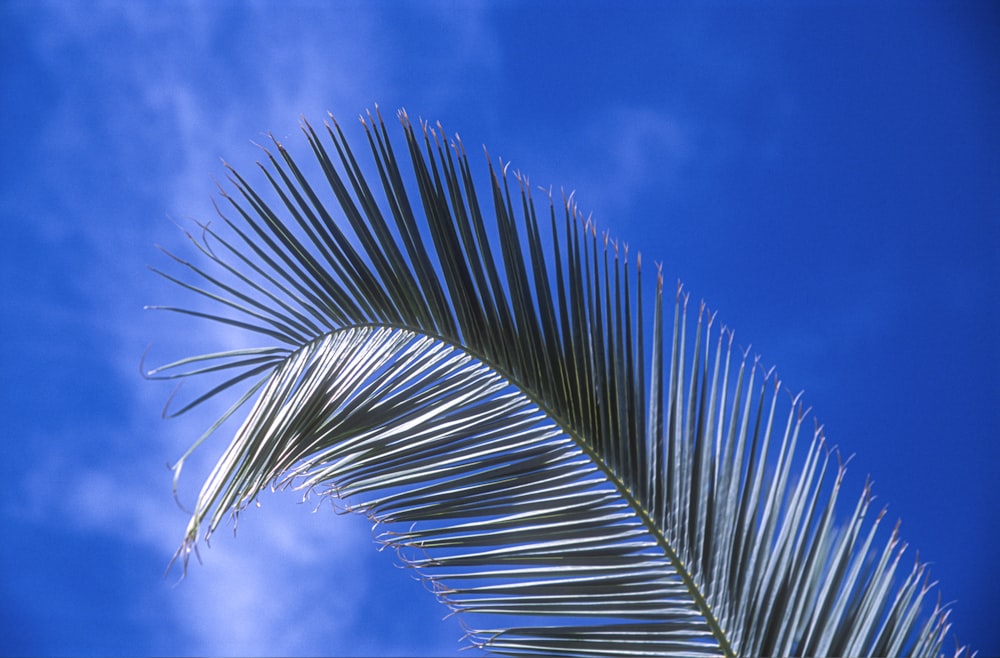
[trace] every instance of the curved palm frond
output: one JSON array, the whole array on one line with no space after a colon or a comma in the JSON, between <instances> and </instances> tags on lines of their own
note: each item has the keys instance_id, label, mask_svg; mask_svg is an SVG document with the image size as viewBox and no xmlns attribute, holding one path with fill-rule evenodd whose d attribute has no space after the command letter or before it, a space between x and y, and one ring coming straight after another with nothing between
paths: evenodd
<instances>
[{"instance_id":1,"label":"curved palm frond","mask_svg":"<svg viewBox=\"0 0 1000 658\"><path fill-rule=\"evenodd\" d=\"M178 414L242 382L249 387L221 421L252 400L252 408L201 490L180 554L186 563L190 550L269 486L293 486L338 498L385 529L378 537L427 579L441 600L460 613L479 613L499 627L470 630L471 643L510 655L930 655L938 652L949 627L947 609L923 609L930 588L923 564L899 574L903 548L895 530L885 543L877 538L881 518L866 486L845 520L837 517L843 465L834 467L819 426L802 436L806 410L746 353L733 355L733 336L703 306L689 319L687 295L677 288L672 339L665 342L660 272L651 298L643 295L641 262L580 217L572 198L539 218L526 179L512 195L506 170L489 167L490 194L481 198L460 141L447 144L426 124L419 131L400 113L412 176L405 176L382 119L363 118L375 172L367 176L336 122L326 124L327 142L306 122L302 127L321 172L316 188L279 142L261 167L276 205L230 168L236 198L221 192L234 214L221 232L205 225L203 240L193 240L212 268L180 261L201 284L165 275L213 302L217 312L172 309L256 332L267 345L193 357L150 371L154 379L223 374L222 382L179 410Z\"/></svg>"}]
</instances>

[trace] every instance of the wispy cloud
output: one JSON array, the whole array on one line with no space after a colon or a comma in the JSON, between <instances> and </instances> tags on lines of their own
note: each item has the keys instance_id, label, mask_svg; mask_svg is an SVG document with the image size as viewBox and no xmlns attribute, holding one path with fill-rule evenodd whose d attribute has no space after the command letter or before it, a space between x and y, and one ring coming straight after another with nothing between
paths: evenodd
<instances>
[{"instance_id":1,"label":"wispy cloud","mask_svg":"<svg viewBox=\"0 0 1000 658\"><path fill-rule=\"evenodd\" d=\"M635 106L618 105L610 107L594 116L586 130L590 144L603 146L604 151L597 154L603 165L598 168L604 176L591 187L607 195L604 199L609 210L614 210L626 217L632 214L625 205L637 196L637 191L654 183L665 192L678 183L678 170L699 155L695 147L698 127L664 109Z\"/></svg>"},{"instance_id":2,"label":"wispy cloud","mask_svg":"<svg viewBox=\"0 0 1000 658\"><path fill-rule=\"evenodd\" d=\"M365 47L379 23L367 12L319 27L281 17L271 5L239 5L240 19L194 2L165 5L115 3L89 8L56 2L40 8L50 29L39 33L36 53L56 71L75 52L88 82L68 86L46 119L40 140L42 156L68 164L100 153L102 162L114 164L93 187L53 187L63 206L77 208L72 217L52 211L35 219L45 241L65 240L72 233L87 261L78 283L87 311L73 321L98 334L124 398L126 426L114 428L81 427L75 450L44 460L18 483L29 503L18 512L37 521L68 524L82 533L108 537L152 553L157 579L182 537L186 518L170 500L170 476L162 462L175 459L211 422L223 403L172 422L157 420L169 387L140 384L137 363L147 341L155 338L153 357L235 346L247 340L240 332L163 313L141 314L142 305L178 300L182 293L145 271L144 264L156 256L149 245L157 242L186 255L192 254L181 230L174 230L167 218L188 229L214 218L212 177L226 175L219 158L226 157L246 172L260 155L250 140L264 142L269 129L280 139L297 138L299 114L321 121L325 109L357 111L371 104L368 89L389 89L379 76L395 67L393 55ZM358 614L384 593L374 591L361 553L372 551L372 539L363 522L310 513L293 492L266 497L263 509L248 510L237 542L223 532L202 552L207 565L194 568L180 584L162 580L154 597L165 609L173 638L161 651L213 655L281 655L322 652L339 654L405 652L398 639L357 636ZM191 503L200 479L227 438L222 433L190 462L182 481L181 499ZM246 59L219 58L219 40L238 40ZM81 461L96 432L107 451L99 461ZM105 112L82 111L95 84L104 100ZM118 187L129 204L116 207L107 197ZM114 209L112 215L93 215L95 192L101 207Z\"/></svg>"}]
</instances>

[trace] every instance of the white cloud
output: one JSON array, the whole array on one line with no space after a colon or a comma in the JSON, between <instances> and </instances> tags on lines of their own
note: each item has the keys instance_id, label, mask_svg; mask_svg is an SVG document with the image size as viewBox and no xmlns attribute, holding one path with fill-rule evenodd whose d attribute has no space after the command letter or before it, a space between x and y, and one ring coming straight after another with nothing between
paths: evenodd
<instances>
[{"instance_id":1,"label":"white cloud","mask_svg":"<svg viewBox=\"0 0 1000 658\"><path fill-rule=\"evenodd\" d=\"M113 538L153 557L135 564L107 566L102 558L95 561L95 574L107 569L132 571L135 581L151 589L122 593L126 600L141 600L157 624L170 630L168 643L160 648L167 653L206 655L288 655L326 653L356 655L359 611L382 596L371 585L370 559L374 546L366 519L333 515L327 505L318 510L294 491L263 494L261 507L251 506L242 515L237 536L229 524L220 527L209 546L202 544L183 578L180 564L165 573L174 549L180 542L188 516L170 501L169 474L144 462L102 461L81 466L78 455L52 453L22 480L16 510L7 503L4 513L37 524L58 523L64 533ZM121 431L118 442L135 441L136 432ZM378 654L388 646L377 642L371 645Z\"/></svg>"},{"instance_id":2,"label":"white cloud","mask_svg":"<svg viewBox=\"0 0 1000 658\"><path fill-rule=\"evenodd\" d=\"M83 115L75 105L87 100L74 91L65 96L66 107L53 107L40 141L42 151L68 163L97 150L120 169L104 172L132 192L140 188L155 201L139 208L155 214L135 217L136 205L121 209L122 217L88 217L88 189L59 193L76 195L67 205L79 209L79 216L46 215L37 219L50 242L74 236L93 260L77 284L88 297L91 314L78 322L101 336L129 406L125 428L83 428L82 441L102 433L102 445L120 446L120 455L80 466L78 454L53 454L20 482L27 503L18 513L38 521L67 524L80 532L111 537L151 552L164 567L181 539L186 518L170 500L170 475L161 464L177 458L226 405L219 403L177 420L161 423L158 417L169 387L139 383L137 361L149 338L155 339L152 359L195 352L202 346L220 347L247 344L244 332L163 313L141 313L142 304L193 299L179 290L166 300L158 294L174 290L143 269L155 241L189 255L182 233L160 218L167 214L179 223L216 218L208 197L215 190L210 176L224 174L219 157L226 157L247 174L259 153L249 140L263 141L265 129L302 144L298 129L299 114L321 122L324 109L362 109L370 104L365 88L385 88L376 76L395 65L367 46L377 22L367 13L348 22L281 36L281 47L258 53L271 28L268 5L240 5L255 41L244 45L248 58L265 67L251 73L262 82L254 102L242 93L212 95L205 92L232 74L237 85L248 80L247 73L212 69L214 40L227 30L224 16L193 2L168 6L112 3L86 8L68 2L43 7L49 27L38 50L56 69L69 52L85 53L80 66L92 80L128 95L110 101L107 116ZM364 523L332 516L328 510L313 516L294 493L265 495L263 510L248 509L236 540L221 528L210 549L202 548L205 566L195 566L180 585L166 579L155 599L165 604L166 623L179 637L163 651L212 655L270 655L377 652L396 642L390 638L357 638L358 603L374 596L361 554L374 550ZM190 503L203 475L228 437L221 433L194 455L182 479L182 499ZM184 68L184 61L157 55L157 42L182 39L187 58L204 58L204 70ZM110 32L121 51L99 47ZM143 441L143 458L137 463L133 443ZM407 606L402 594L395 605Z\"/></svg>"},{"instance_id":3,"label":"white cloud","mask_svg":"<svg viewBox=\"0 0 1000 658\"><path fill-rule=\"evenodd\" d=\"M268 497L262 510L250 509L235 541L221 532L210 548L201 548L204 566L192 565L187 578L174 589L180 625L196 632L196 652L211 655L285 655L315 652L317 640L345 632L357 621L350 602L362 599L367 589L364 570L344 569L337 566L361 562L356 556L370 549L370 538L356 527L328 514L312 515L289 506L295 494Z\"/></svg>"},{"instance_id":4,"label":"white cloud","mask_svg":"<svg viewBox=\"0 0 1000 658\"><path fill-rule=\"evenodd\" d=\"M677 169L693 156L693 126L684 124L679 118L665 111L641 107L619 106L602 113L587 131L593 142L605 144L608 151L604 157L605 165L601 167L604 184L597 189L610 189L618 199L634 198L636 190L653 182L668 187L676 184Z\"/></svg>"}]
</instances>

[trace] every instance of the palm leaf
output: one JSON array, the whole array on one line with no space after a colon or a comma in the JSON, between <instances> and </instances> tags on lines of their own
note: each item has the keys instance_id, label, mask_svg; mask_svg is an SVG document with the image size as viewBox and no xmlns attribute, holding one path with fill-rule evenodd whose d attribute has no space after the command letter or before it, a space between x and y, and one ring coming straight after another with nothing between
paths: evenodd
<instances>
[{"instance_id":1,"label":"palm leaf","mask_svg":"<svg viewBox=\"0 0 1000 658\"><path fill-rule=\"evenodd\" d=\"M149 372L156 379L222 373L223 381L180 409L180 413L239 383L249 386L224 418L246 403L253 405L201 490L179 556L186 562L192 549L269 486L292 486L333 498L376 522L380 539L426 579L441 600L468 620L484 620L468 634L471 643L505 655L926 655L938 653L949 626L947 609L922 609L930 587L923 564L901 573L902 546L895 531L884 541L868 486L845 515L837 506L845 469L817 426L804 430L807 410L747 353L733 353L733 337L703 305L692 314L686 292L676 289L672 338L665 341L662 275L656 271L654 291L643 290L641 261L581 217L571 197L538 214L527 179L517 176L513 193L506 168L488 167L489 192L481 197L462 144L442 141L440 126L415 128L401 112L408 175L380 117L362 118L373 163L365 170L332 117L324 136L302 124L319 171L311 180L277 140L262 166L269 200L232 169L223 231L206 226L197 245L207 263L202 267L178 259L197 283L165 275L209 301L215 311L173 309L258 333L262 346L188 358Z\"/></svg>"}]
</instances>

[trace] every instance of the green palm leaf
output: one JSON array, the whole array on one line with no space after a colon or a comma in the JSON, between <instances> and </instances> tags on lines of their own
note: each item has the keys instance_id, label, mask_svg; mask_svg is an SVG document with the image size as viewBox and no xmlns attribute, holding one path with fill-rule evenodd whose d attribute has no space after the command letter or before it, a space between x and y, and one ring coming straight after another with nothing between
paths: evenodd
<instances>
[{"instance_id":1,"label":"green palm leaf","mask_svg":"<svg viewBox=\"0 0 1000 658\"><path fill-rule=\"evenodd\" d=\"M938 653L949 626L944 608L922 610L929 588L923 564L900 571L902 547L895 531L881 544L877 532L881 520L866 486L845 521L837 515L843 465L832 466L821 428L802 430L806 412L757 361L732 351L733 337L704 307L689 315L687 295L677 288L672 339L664 341L661 274L652 295L643 290L641 262L581 218L571 198L538 216L526 178L511 192L506 170L489 169L489 194L480 196L460 141L447 144L428 125L418 130L400 113L411 174L405 175L381 117L363 120L374 168L363 170L338 125L327 124L325 139L306 123L303 129L321 173L312 182L278 142L262 167L271 202L233 170L224 231L207 227L197 244L209 266L178 261L196 282L164 275L211 301L216 311L175 310L258 333L263 346L191 357L149 372L154 379L221 374L221 382L180 409L179 414L240 383L249 385L221 421L252 401L249 412L201 490L180 554L185 563L200 537L206 538L269 486L293 486L334 498L377 523L380 541L395 548L452 609L497 627L469 630L470 642L498 653L542 655L925 655Z\"/></svg>"}]
</instances>

